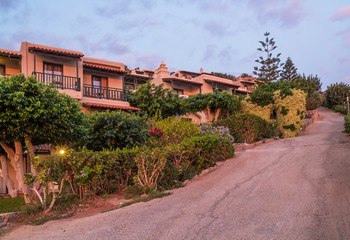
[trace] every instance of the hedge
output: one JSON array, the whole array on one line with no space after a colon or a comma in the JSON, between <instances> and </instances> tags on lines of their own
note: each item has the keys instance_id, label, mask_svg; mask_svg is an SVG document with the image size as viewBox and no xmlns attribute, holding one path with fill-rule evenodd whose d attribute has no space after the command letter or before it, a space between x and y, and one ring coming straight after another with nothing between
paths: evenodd
<instances>
[{"instance_id":1,"label":"hedge","mask_svg":"<svg viewBox=\"0 0 350 240\"><path fill-rule=\"evenodd\" d=\"M248 143L252 143L260 140L263 138L270 138L274 136L275 132L273 125L264 119L260 117L253 114L243 113L245 114L237 114L229 118L217 121L212 124L215 126L224 126L230 128L230 134L235 138L235 142L244 143L242 142Z\"/></svg>"}]
</instances>

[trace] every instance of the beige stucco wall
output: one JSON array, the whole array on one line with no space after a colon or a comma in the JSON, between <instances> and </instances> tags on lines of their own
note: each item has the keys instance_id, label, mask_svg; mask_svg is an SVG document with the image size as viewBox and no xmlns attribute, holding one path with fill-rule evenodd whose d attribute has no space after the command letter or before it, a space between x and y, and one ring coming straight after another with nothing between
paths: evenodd
<instances>
[{"instance_id":1,"label":"beige stucco wall","mask_svg":"<svg viewBox=\"0 0 350 240\"><path fill-rule=\"evenodd\" d=\"M37 51L35 54L29 51L29 42L22 42L20 51L22 55L22 73L26 76L31 75L34 71L43 73L44 62L63 65L63 76L80 77L81 91L69 90L70 89L59 90L60 92L64 92L74 98L78 99L82 99L82 92L83 82L82 77L83 75L82 60L68 57L55 56L51 54L38 53ZM35 64L34 61L34 54L35 56Z\"/></svg>"},{"instance_id":2,"label":"beige stucco wall","mask_svg":"<svg viewBox=\"0 0 350 240\"><path fill-rule=\"evenodd\" d=\"M192 95L199 94L200 92L200 86L193 86L185 84L178 83L174 83L173 86L174 88L178 89L182 89L184 91L184 95L189 95L187 96Z\"/></svg>"},{"instance_id":3,"label":"beige stucco wall","mask_svg":"<svg viewBox=\"0 0 350 240\"><path fill-rule=\"evenodd\" d=\"M108 87L115 88L123 89L123 80L122 75L116 74L107 74L99 72L89 71L84 70L83 79L84 84L92 85L92 75L96 76L107 77L108 79Z\"/></svg>"},{"instance_id":4,"label":"beige stucco wall","mask_svg":"<svg viewBox=\"0 0 350 240\"><path fill-rule=\"evenodd\" d=\"M4 57L0 57L0 65L5 65L5 74L17 75L18 74L21 72L20 65L20 61L21 60L12 58Z\"/></svg>"}]
</instances>

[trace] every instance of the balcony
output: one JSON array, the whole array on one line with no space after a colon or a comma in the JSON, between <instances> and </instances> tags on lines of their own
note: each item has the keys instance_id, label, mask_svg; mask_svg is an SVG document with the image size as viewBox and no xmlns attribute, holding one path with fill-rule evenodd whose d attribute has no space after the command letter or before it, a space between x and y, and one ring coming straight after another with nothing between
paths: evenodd
<instances>
[{"instance_id":1,"label":"balcony","mask_svg":"<svg viewBox=\"0 0 350 240\"><path fill-rule=\"evenodd\" d=\"M79 91L81 90L80 85L80 78L69 76L60 75L37 72L35 72L31 73L35 76L36 80L45 84L48 84L52 83L59 89L70 89L74 90Z\"/></svg>"},{"instance_id":2,"label":"balcony","mask_svg":"<svg viewBox=\"0 0 350 240\"><path fill-rule=\"evenodd\" d=\"M98 98L103 99L118 100L123 101L127 101L127 91L123 89L114 88L106 87L99 87L91 85L84 84L83 87L83 96L86 97Z\"/></svg>"}]
</instances>

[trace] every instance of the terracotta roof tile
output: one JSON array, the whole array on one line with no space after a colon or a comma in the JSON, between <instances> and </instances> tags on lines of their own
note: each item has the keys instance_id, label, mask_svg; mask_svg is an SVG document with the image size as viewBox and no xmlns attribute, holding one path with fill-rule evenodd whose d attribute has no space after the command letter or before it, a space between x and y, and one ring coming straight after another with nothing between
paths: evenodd
<instances>
[{"instance_id":1,"label":"terracotta roof tile","mask_svg":"<svg viewBox=\"0 0 350 240\"><path fill-rule=\"evenodd\" d=\"M29 49L35 50L37 51L53 53L55 54L68 56L75 57L83 57L84 55L82 52L70 50L59 48L47 46L37 44L29 43Z\"/></svg>"},{"instance_id":2,"label":"terracotta roof tile","mask_svg":"<svg viewBox=\"0 0 350 240\"><path fill-rule=\"evenodd\" d=\"M195 85L199 85L199 86L203 85L202 83L191 80L186 79L182 78L174 77L167 77L162 79L164 80L162 81L167 80L173 80L177 81L184 82Z\"/></svg>"},{"instance_id":3,"label":"terracotta roof tile","mask_svg":"<svg viewBox=\"0 0 350 240\"><path fill-rule=\"evenodd\" d=\"M121 73L126 73L128 72L120 69L121 68L113 67L109 67L95 64L89 63L84 63L83 66L86 67L99 70L112 72Z\"/></svg>"},{"instance_id":4,"label":"terracotta roof tile","mask_svg":"<svg viewBox=\"0 0 350 240\"><path fill-rule=\"evenodd\" d=\"M129 110L140 111L141 109L135 107L127 106L110 105L108 104L91 103L90 103L83 103L84 106L87 106L101 108L114 109Z\"/></svg>"},{"instance_id":5,"label":"terracotta roof tile","mask_svg":"<svg viewBox=\"0 0 350 240\"><path fill-rule=\"evenodd\" d=\"M252 93L252 91L243 89L235 89L236 92L251 93Z\"/></svg>"},{"instance_id":6,"label":"terracotta roof tile","mask_svg":"<svg viewBox=\"0 0 350 240\"><path fill-rule=\"evenodd\" d=\"M21 53L20 52L11 50L3 49L0 48L0 54L4 54L16 57L20 57L21 55Z\"/></svg>"}]
</instances>

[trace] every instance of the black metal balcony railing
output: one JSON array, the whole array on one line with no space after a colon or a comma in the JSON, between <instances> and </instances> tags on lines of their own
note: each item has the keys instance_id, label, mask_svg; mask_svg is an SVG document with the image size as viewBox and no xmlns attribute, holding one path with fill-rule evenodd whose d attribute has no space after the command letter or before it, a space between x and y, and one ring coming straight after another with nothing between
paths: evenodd
<instances>
[{"instance_id":1,"label":"black metal balcony railing","mask_svg":"<svg viewBox=\"0 0 350 240\"><path fill-rule=\"evenodd\" d=\"M123 101L127 101L127 91L123 89L114 88L106 87L99 87L91 85L84 84L83 87L83 96L88 97L98 98L105 99L118 100Z\"/></svg>"},{"instance_id":2,"label":"black metal balcony railing","mask_svg":"<svg viewBox=\"0 0 350 240\"><path fill-rule=\"evenodd\" d=\"M37 72L33 72L33 74L35 77L37 81L47 84L52 83L58 88L61 89L72 89L78 91L80 91L81 90L80 85L80 78L69 76L60 75L52 74Z\"/></svg>"}]
</instances>

